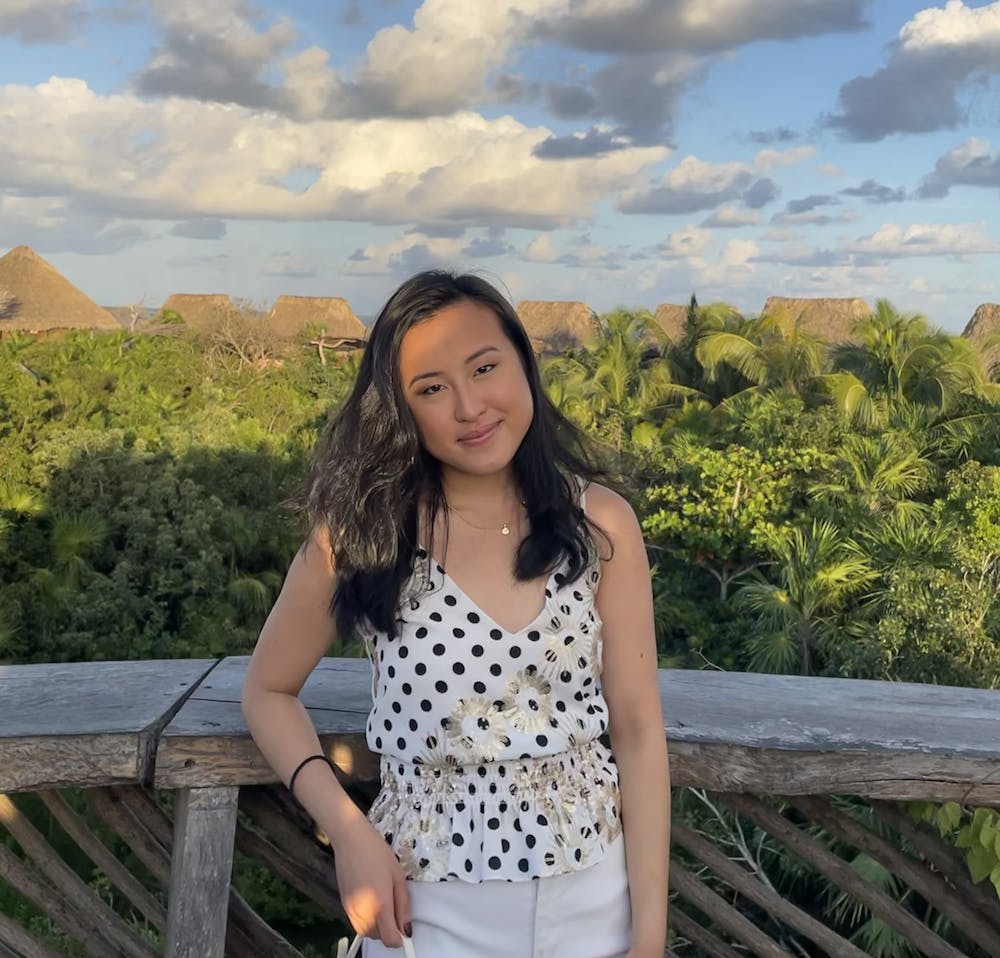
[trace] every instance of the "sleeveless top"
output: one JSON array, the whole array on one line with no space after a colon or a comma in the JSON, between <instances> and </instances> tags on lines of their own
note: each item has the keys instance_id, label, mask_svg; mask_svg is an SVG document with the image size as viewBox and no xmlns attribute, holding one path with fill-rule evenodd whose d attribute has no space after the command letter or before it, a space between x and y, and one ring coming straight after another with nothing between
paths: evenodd
<instances>
[{"instance_id":1,"label":"sleeveless top","mask_svg":"<svg viewBox=\"0 0 1000 958\"><path fill-rule=\"evenodd\" d=\"M395 852L411 880L520 881L575 871L598 862L621 830L617 769L603 737L608 727L608 711L599 683L602 650L601 623L594 601L600 577L600 559L594 554L581 578L566 585L563 560L548 578L543 609L530 624L512 633L495 624L423 549L419 549L403 602L397 638L369 630L363 635L373 666L373 707L367 723L367 746L381 756L381 788L368 817Z\"/></svg>"}]
</instances>

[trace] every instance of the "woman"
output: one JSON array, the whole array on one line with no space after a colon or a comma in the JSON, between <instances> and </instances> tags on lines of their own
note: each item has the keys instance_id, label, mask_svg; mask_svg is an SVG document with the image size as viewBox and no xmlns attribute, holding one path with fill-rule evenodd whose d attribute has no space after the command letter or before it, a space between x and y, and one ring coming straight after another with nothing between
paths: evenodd
<instances>
[{"instance_id":1,"label":"woman","mask_svg":"<svg viewBox=\"0 0 1000 958\"><path fill-rule=\"evenodd\" d=\"M648 564L638 522L625 500L594 481L579 435L546 398L527 336L510 304L482 278L431 271L411 278L392 295L372 328L354 389L320 445L308 503L313 532L294 560L250 662L243 698L246 720L259 749L332 842L342 902L369 958L383 958L411 935L418 958L520 958L554 956L661 958L665 940L670 787L658 687ZM382 790L366 819L339 785L297 696L308 675L338 636L361 637L373 661L373 706L367 728L368 747L381 755Z\"/></svg>"}]
</instances>

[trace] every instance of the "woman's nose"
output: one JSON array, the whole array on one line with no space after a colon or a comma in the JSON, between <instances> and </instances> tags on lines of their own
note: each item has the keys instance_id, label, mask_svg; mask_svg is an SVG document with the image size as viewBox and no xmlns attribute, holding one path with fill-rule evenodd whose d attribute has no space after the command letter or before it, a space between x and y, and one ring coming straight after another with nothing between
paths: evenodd
<instances>
[{"instance_id":1,"label":"woman's nose","mask_svg":"<svg viewBox=\"0 0 1000 958\"><path fill-rule=\"evenodd\" d=\"M455 398L454 414L457 421L470 422L477 420L484 408L484 403L474 390L466 386L455 387L453 394Z\"/></svg>"}]
</instances>

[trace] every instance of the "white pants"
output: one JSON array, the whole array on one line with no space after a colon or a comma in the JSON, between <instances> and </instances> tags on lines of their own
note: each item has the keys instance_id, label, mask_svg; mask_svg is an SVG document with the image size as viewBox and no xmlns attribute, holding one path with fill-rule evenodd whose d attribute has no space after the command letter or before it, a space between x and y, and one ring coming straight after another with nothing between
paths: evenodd
<instances>
[{"instance_id":1,"label":"white pants","mask_svg":"<svg viewBox=\"0 0 1000 958\"><path fill-rule=\"evenodd\" d=\"M415 958L625 958L631 938L631 919L623 840L619 835L601 862L582 871L525 882L409 882ZM362 953L365 958L401 958L403 950L387 949L381 942L365 940Z\"/></svg>"}]
</instances>

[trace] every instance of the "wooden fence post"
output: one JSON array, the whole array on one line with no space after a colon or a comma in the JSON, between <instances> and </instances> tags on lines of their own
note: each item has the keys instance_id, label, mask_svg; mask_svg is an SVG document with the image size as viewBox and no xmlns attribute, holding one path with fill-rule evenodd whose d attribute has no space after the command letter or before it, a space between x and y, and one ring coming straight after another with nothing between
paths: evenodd
<instances>
[{"instance_id":1,"label":"wooden fence post","mask_svg":"<svg viewBox=\"0 0 1000 958\"><path fill-rule=\"evenodd\" d=\"M165 958L223 958L224 951L239 788L234 786L184 789L178 791L171 862Z\"/></svg>"}]
</instances>

